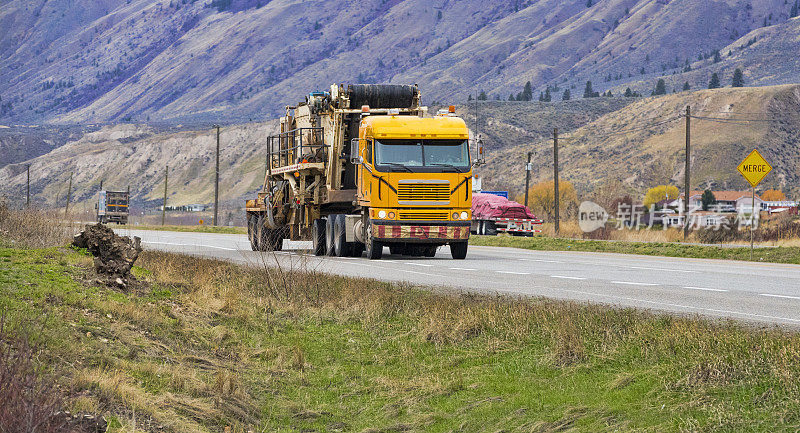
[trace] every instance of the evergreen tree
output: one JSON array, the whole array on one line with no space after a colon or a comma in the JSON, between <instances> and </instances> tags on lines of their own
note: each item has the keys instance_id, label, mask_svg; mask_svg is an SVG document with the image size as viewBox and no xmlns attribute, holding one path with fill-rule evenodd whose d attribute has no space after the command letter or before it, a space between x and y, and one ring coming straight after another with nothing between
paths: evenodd
<instances>
[{"instance_id":1,"label":"evergreen tree","mask_svg":"<svg viewBox=\"0 0 800 433\"><path fill-rule=\"evenodd\" d=\"M688 82L687 80L683 86L683 91L687 91L691 89L691 87Z\"/></svg>"},{"instance_id":2,"label":"evergreen tree","mask_svg":"<svg viewBox=\"0 0 800 433\"><path fill-rule=\"evenodd\" d=\"M586 6L587 8L591 8L593 5L593 4L592 0L587 0Z\"/></svg>"},{"instance_id":3,"label":"evergreen tree","mask_svg":"<svg viewBox=\"0 0 800 433\"><path fill-rule=\"evenodd\" d=\"M472 101L473 99L472 95L470 94L469 93L467 101Z\"/></svg>"},{"instance_id":4,"label":"evergreen tree","mask_svg":"<svg viewBox=\"0 0 800 433\"><path fill-rule=\"evenodd\" d=\"M524 97L522 92L518 92L516 96L516 100L519 101L525 101Z\"/></svg>"},{"instance_id":5,"label":"evergreen tree","mask_svg":"<svg viewBox=\"0 0 800 433\"><path fill-rule=\"evenodd\" d=\"M567 101L571 99L571 93L569 89L566 89L563 93L562 97L562 101Z\"/></svg>"},{"instance_id":6,"label":"evergreen tree","mask_svg":"<svg viewBox=\"0 0 800 433\"><path fill-rule=\"evenodd\" d=\"M515 101L514 95L512 94L510 94L508 98L508 101Z\"/></svg>"},{"instance_id":7,"label":"evergreen tree","mask_svg":"<svg viewBox=\"0 0 800 433\"><path fill-rule=\"evenodd\" d=\"M732 83L732 87L744 87L744 78L741 69L737 68L734 73Z\"/></svg>"},{"instance_id":8,"label":"evergreen tree","mask_svg":"<svg viewBox=\"0 0 800 433\"><path fill-rule=\"evenodd\" d=\"M544 96L543 92L540 92L540 94L538 100L539 102L543 102L544 100Z\"/></svg>"},{"instance_id":9,"label":"evergreen tree","mask_svg":"<svg viewBox=\"0 0 800 433\"><path fill-rule=\"evenodd\" d=\"M485 91L481 90L481 91L476 99L484 101L488 99L488 97Z\"/></svg>"},{"instance_id":10,"label":"evergreen tree","mask_svg":"<svg viewBox=\"0 0 800 433\"><path fill-rule=\"evenodd\" d=\"M625 90L624 96L629 98L632 97L633 97L633 93L629 87Z\"/></svg>"},{"instance_id":11,"label":"evergreen tree","mask_svg":"<svg viewBox=\"0 0 800 433\"><path fill-rule=\"evenodd\" d=\"M522 93L525 101L531 101L533 96L532 89L532 87L530 81L527 81L525 85Z\"/></svg>"},{"instance_id":12,"label":"evergreen tree","mask_svg":"<svg viewBox=\"0 0 800 433\"><path fill-rule=\"evenodd\" d=\"M545 92L543 99L544 102L551 102L552 100L552 98L549 86L548 86Z\"/></svg>"},{"instance_id":13,"label":"evergreen tree","mask_svg":"<svg viewBox=\"0 0 800 433\"><path fill-rule=\"evenodd\" d=\"M653 95L665 95L666 93L665 81L663 79L659 79L653 92Z\"/></svg>"},{"instance_id":14,"label":"evergreen tree","mask_svg":"<svg viewBox=\"0 0 800 433\"><path fill-rule=\"evenodd\" d=\"M714 73L711 78L708 87L710 89L716 89L721 87L720 81L717 73Z\"/></svg>"},{"instance_id":15,"label":"evergreen tree","mask_svg":"<svg viewBox=\"0 0 800 433\"><path fill-rule=\"evenodd\" d=\"M713 63L718 63L721 61L721 57L719 51L717 50L714 51L714 56Z\"/></svg>"},{"instance_id":16,"label":"evergreen tree","mask_svg":"<svg viewBox=\"0 0 800 433\"><path fill-rule=\"evenodd\" d=\"M790 18L792 18L797 17L800 13L800 0L796 0L790 12Z\"/></svg>"},{"instance_id":17,"label":"evergreen tree","mask_svg":"<svg viewBox=\"0 0 800 433\"><path fill-rule=\"evenodd\" d=\"M716 203L716 199L712 191L708 190L706 190L702 193L701 197L702 211L707 211L708 210L710 206Z\"/></svg>"},{"instance_id":18,"label":"evergreen tree","mask_svg":"<svg viewBox=\"0 0 800 433\"><path fill-rule=\"evenodd\" d=\"M583 96L585 98L590 98L595 97L595 93L593 90L591 81L587 81L585 88L585 90Z\"/></svg>"}]
</instances>

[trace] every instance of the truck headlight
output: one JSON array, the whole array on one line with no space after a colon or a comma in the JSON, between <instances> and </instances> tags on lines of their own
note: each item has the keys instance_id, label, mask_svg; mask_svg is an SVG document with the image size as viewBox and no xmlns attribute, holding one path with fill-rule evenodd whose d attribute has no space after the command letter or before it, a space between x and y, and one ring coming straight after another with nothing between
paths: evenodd
<instances>
[{"instance_id":1,"label":"truck headlight","mask_svg":"<svg viewBox=\"0 0 800 433\"><path fill-rule=\"evenodd\" d=\"M380 210L378 213L378 217L382 219L386 218L386 216L387 214L385 210Z\"/></svg>"},{"instance_id":2,"label":"truck headlight","mask_svg":"<svg viewBox=\"0 0 800 433\"><path fill-rule=\"evenodd\" d=\"M468 212L464 211L460 214L461 219L465 220L468 219L469 215Z\"/></svg>"},{"instance_id":3,"label":"truck headlight","mask_svg":"<svg viewBox=\"0 0 800 433\"><path fill-rule=\"evenodd\" d=\"M455 220L459 219L459 214L460 213L456 212L452 214L452 218Z\"/></svg>"}]
</instances>

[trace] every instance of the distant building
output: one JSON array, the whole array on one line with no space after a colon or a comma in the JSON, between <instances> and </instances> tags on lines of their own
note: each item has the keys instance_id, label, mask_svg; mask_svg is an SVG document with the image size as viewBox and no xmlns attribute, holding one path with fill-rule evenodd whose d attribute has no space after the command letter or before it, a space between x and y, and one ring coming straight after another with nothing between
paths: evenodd
<instances>
[{"instance_id":1,"label":"distant building","mask_svg":"<svg viewBox=\"0 0 800 433\"><path fill-rule=\"evenodd\" d=\"M735 212L750 211L753 198L755 201L755 207L761 210L763 201L757 194L753 197L752 191L711 191L714 195L716 202L710 210L714 210L718 212ZM703 191L693 191L690 193L689 204L690 209L702 209L702 197ZM670 207L683 208L683 201L684 193L681 197L670 204Z\"/></svg>"}]
</instances>

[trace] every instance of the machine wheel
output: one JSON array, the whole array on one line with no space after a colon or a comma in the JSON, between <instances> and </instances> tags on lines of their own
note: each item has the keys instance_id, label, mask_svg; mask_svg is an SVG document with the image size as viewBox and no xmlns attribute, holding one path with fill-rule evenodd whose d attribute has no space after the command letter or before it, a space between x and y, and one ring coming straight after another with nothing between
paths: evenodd
<instances>
[{"instance_id":1,"label":"machine wheel","mask_svg":"<svg viewBox=\"0 0 800 433\"><path fill-rule=\"evenodd\" d=\"M466 258L468 247L468 242L450 242L450 247L452 258L458 260L462 260Z\"/></svg>"},{"instance_id":2,"label":"machine wheel","mask_svg":"<svg viewBox=\"0 0 800 433\"><path fill-rule=\"evenodd\" d=\"M331 256L335 256L334 245L334 230L336 215L332 214L327 217L325 224L326 255Z\"/></svg>"},{"instance_id":3,"label":"machine wheel","mask_svg":"<svg viewBox=\"0 0 800 433\"><path fill-rule=\"evenodd\" d=\"M267 231L269 240L268 245L271 251L281 251L283 248L283 241L285 237L286 231L285 227L280 228Z\"/></svg>"},{"instance_id":4,"label":"machine wheel","mask_svg":"<svg viewBox=\"0 0 800 433\"><path fill-rule=\"evenodd\" d=\"M319 256L323 256L326 252L326 221L323 219L317 219L313 221L312 232L312 239L313 249L314 255Z\"/></svg>"},{"instance_id":5,"label":"machine wheel","mask_svg":"<svg viewBox=\"0 0 800 433\"><path fill-rule=\"evenodd\" d=\"M395 255L402 255L406 253L405 245L401 244L390 244L389 246L389 250L390 254Z\"/></svg>"},{"instance_id":6,"label":"machine wheel","mask_svg":"<svg viewBox=\"0 0 800 433\"><path fill-rule=\"evenodd\" d=\"M351 255L351 244L346 242L345 231L345 216L341 214L336 214L334 221L334 244L335 256L340 257L347 257Z\"/></svg>"},{"instance_id":7,"label":"machine wheel","mask_svg":"<svg viewBox=\"0 0 800 433\"><path fill-rule=\"evenodd\" d=\"M383 243L377 240L375 240L372 234L372 226L371 224L366 228L365 238L366 242L365 247L366 253L368 258L372 260L380 259L382 257L383 249Z\"/></svg>"},{"instance_id":8,"label":"machine wheel","mask_svg":"<svg viewBox=\"0 0 800 433\"><path fill-rule=\"evenodd\" d=\"M439 246L435 245L428 245L430 246L425 246L424 252L424 256L430 258L435 257L436 252Z\"/></svg>"},{"instance_id":9,"label":"machine wheel","mask_svg":"<svg viewBox=\"0 0 800 433\"><path fill-rule=\"evenodd\" d=\"M247 216L247 225L248 237L251 247L252 251L258 251L259 247L258 241L258 237L256 236L258 219L256 215L248 213Z\"/></svg>"}]
</instances>

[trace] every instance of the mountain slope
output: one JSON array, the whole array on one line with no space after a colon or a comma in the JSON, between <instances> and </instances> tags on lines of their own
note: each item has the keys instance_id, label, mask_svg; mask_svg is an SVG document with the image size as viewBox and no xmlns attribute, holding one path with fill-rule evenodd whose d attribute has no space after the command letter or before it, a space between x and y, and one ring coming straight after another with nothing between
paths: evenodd
<instances>
[{"instance_id":1,"label":"mountain slope","mask_svg":"<svg viewBox=\"0 0 800 433\"><path fill-rule=\"evenodd\" d=\"M2 123L129 121L246 121L278 115L284 105L298 101L306 92L327 88L332 82L417 82L421 86L425 103L465 101L466 95L482 88L493 98L519 92L527 80L538 90L548 85L573 89L573 96L579 96L586 80L593 80L596 90L623 89L628 83L643 90L651 88L657 78L682 71L688 62L696 72L676 81L688 80L697 89L715 68L746 65L749 84L778 84L798 81L796 59L782 54L800 51L800 41L795 38L798 20L788 21L791 4L783 0L593 0L577 0L433 1L421 0L311 1L287 0L32 0L4 3L0 8L0 115ZM727 54L733 42L748 41L755 36L759 41ZM722 64L713 64L709 57L714 50L722 50Z\"/></svg>"}]
</instances>

